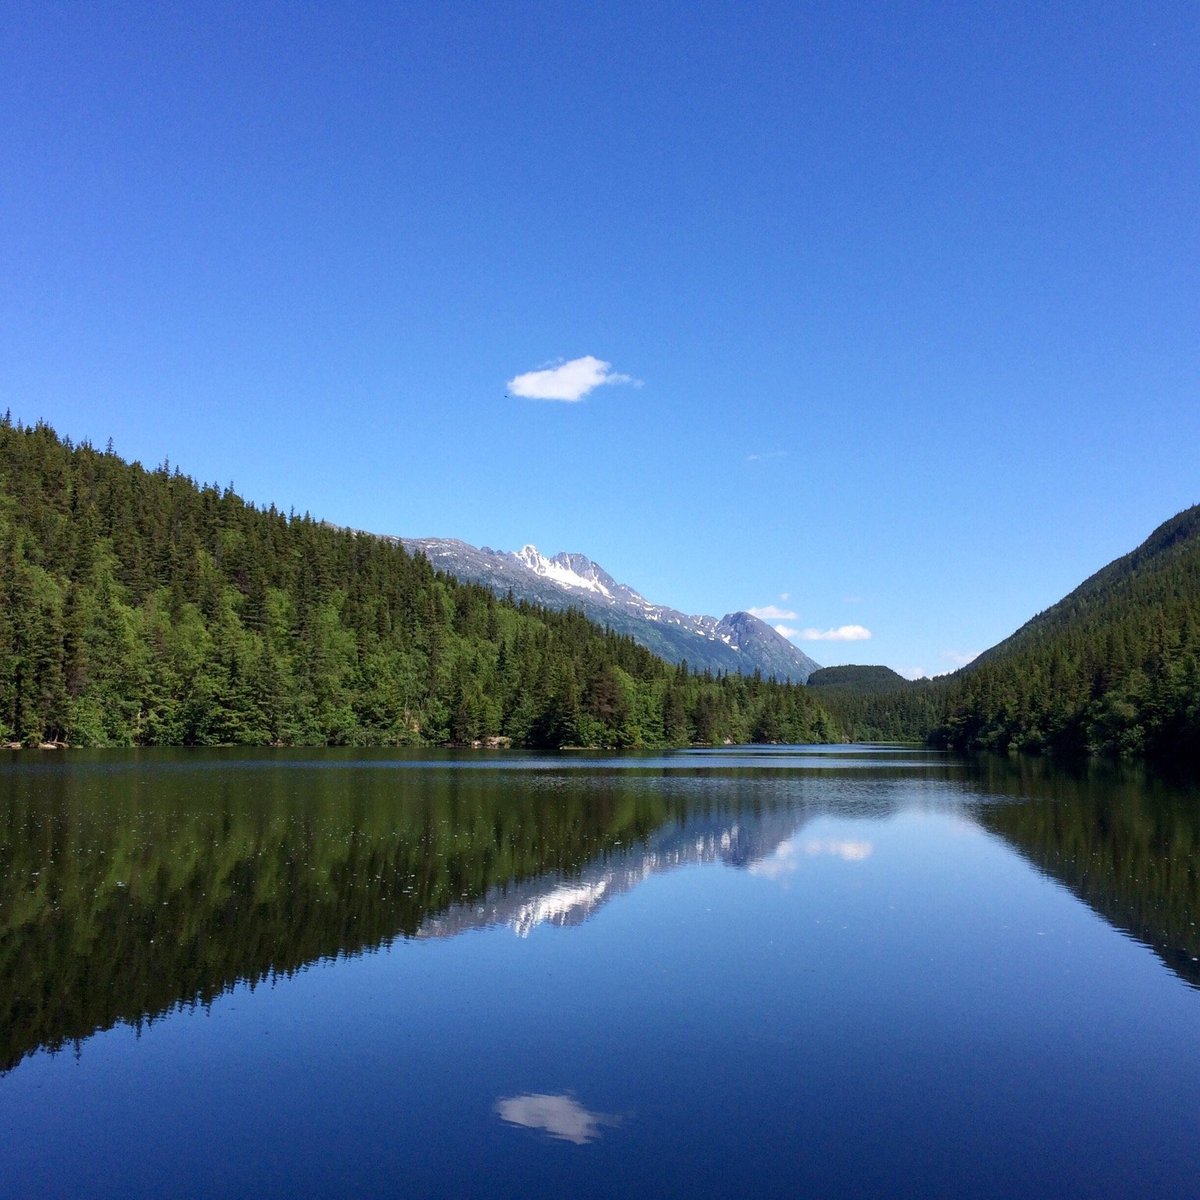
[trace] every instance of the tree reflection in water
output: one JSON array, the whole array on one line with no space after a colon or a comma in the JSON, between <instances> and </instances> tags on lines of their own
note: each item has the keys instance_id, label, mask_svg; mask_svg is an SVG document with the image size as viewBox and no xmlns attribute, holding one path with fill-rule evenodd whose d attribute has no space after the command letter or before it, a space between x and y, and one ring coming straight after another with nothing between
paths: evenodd
<instances>
[{"instance_id":1,"label":"tree reflection in water","mask_svg":"<svg viewBox=\"0 0 1200 1200\"><path fill-rule=\"evenodd\" d=\"M659 869L718 859L768 875L786 871L808 854L867 855L868 844L810 845L796 829L819 810L884 816L890 791L855 786L863 771L840 769L834 757L793 770L693 766L572 769L542 760L536 769L458 770L453 763L400 771L396 761L322 751L250 756L242 753L81 754L55 768L8 767L0 833L0 1072L39 1048L55 1050L122 1021L138 1026L182 1005L206 1005L241 981L253 986L322 959L365 952L398 936L444 937L485 924L572 924ZM926 765L880 763L871 776L950 782L971 816L1119 928L1149 946L1187 982L1200 985L1200 809L1194 788L1171 786L1142 774L1093 767L1070 774L1043 762L985 760L966 765L937 759Z\"/></svg>"}]
</instances>

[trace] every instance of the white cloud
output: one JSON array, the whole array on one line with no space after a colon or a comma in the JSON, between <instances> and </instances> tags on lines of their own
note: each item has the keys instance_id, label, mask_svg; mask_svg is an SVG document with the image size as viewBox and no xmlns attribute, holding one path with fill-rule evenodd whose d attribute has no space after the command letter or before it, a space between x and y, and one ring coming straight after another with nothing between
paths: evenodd
<instances>
[{"instance_id":1,"label":"white cloud","mask_svg":"<svg viewBox=\"0 0 1200 1200\"><path fill-rule=\"evenodd\" d=\"M813 628L808 628L800 631L798 635L802 640L831 641L857 641L870 639L872 635L870 630L860 625L851 624L829 629L823 631Z\"/></svg>"},{"instance_id":2,"label":"white cloud","mask_svg":"<svg viewBox=\"0 0 1200 1200\"><path fill-rule=\"evenodd\" d=\"M899 674L910 680L915 680L927 677L927 672L923 667L917 666L903 666L896 669Z\"/></svg>"},{"instance_id":3,"label":"white cloud","mask_svg":"<svg viewBox=\"0 0 1200 1200\"><path fill-rule=\"evenodd\" d=\"M745 457L745 462L754 462L775 459L786 457L788 452L783 450L764 452L747 454Z\"/></svg>"},{"instance_id":4,"label":"white cloud","mask_svg":"<svg viewBox=\"0 0 1200 1200\"><path fill-rule=\"evenodd\" d=\"M784 592L780 594L779 599L786 602L790 599L790 592Z\"/></svg>"},{"instance_id":5,"label":"white cloud","mask_svg":"<svg viewBox=\"0 0 1200 1200\"><path fill-rule=\"evenodd\" d=\"M581 1145L593 1141L601 1135L602 1127L618 1125L618 1118L606 1114L589 1111L567 1094L524 1094L498 1100L494 1108L503 1121L524 1127L543 1130L551 1137Z\"/></svg>"},{"instance_id":6,"label":"white cloud","mask_svg":"<svg viewBox=\"0 0 1200 1200\"><path fill-rule=\"evenodd\" d=\"M786 638L795 638L801 632L797 629L783 624L778 624L773 627L777 633Z\"/></svg>"},{"instance_id":7,"label":"white cloud","mask_svg":"<svg viewBox=\"0 0 1200 1200\"><path fill-rule=\"evenodd\" d=\"M760 607L752 607L747 610L751 615L765 621L796 619L797 613L779 607L773 604Z\"/></svg>"},{"instance_id":8,"label":"white cloud","mask_svg":"<svg viewBox=\"0 0 1200 1200\"><path fill-rule=\"evenodd\" d=\"M977 657L979 652L974 652L962 653L954 651L946 651L942 653L941 657L954 664L955 667L961 667L966 665L972 661Z\"/></svg>"},{"instance_id":9,"label":"white cloud","mask_svg":"<svg viewBox=\"0 0 1200 1200\"><path fill-rule=\"evenodd\" d=\"M542 368L517 375L507 383L507 391L512 395L533 399L578 402L596 388L603 385L624 384L640 387L642 382L628 375L612 372L610 363L589 355L567 361L560 361Z\"/></svg>"}]
</instances>

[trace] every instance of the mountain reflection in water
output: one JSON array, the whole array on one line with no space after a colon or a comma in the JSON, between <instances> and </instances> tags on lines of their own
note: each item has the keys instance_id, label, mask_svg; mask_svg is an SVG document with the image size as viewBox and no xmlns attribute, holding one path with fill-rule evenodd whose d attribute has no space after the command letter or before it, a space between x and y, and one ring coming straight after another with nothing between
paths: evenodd
<instances>
[{"instance_id":1,"label":"mountain reflection in water","mask_svg":"<svg viewBox=\"0 0 1200 1200\"><path fill-rule=\"evenodd\" d=\"M205 1005L234 986L289 975L320 959L362 953L397 938L448 938L468 929L503 924L523 936L540 925L575 925L646 879L665 871L714 862L777 878L819 855L857 862L871 855L870 840L805 838L803 826L824 813L879 818L894 812L895 778L912 781L907 794L957 807L1063 883L1109 922L1153 948L1172 969L1193 984L1200 982L1196 915L1200 910L1200 817L1193 797L1137 779L1098 772L1071 777L1038 765L1001 763L967 766L934 757L876 755L867 780L856 754L683 755L659 760L600 760L588 770L572 759L508 759L498 768L453 760L400 771L393 760L325 752L248 756L235 753L81 754L45 770L23 758L2 770L6 795L0 832L0 1072L41 1048L55 1050L120 1022L139 1025L183 1005ZM546 1107L553 1095L501 1099L503 1120L538 1112L545 1131L592 1129L570 1106Z\"/></svg>"}]
</instances>

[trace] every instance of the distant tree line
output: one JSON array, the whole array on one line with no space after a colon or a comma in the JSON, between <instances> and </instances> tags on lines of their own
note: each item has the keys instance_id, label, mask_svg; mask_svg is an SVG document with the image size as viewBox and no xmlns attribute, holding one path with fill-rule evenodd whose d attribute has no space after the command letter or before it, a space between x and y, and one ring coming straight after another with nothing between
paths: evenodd
<instances>
[{"instance_id":1,"label":"distant tree line","mask_svg":"<svg viewBox=\"0 0 1200 1200\"><path fill-rule=\"evenodd\" d=\"M577 612L556 613L498 598L484 588L457 582L392 542L246 502L230 488L198 484L165 463L152 470L58 436L45 423L25 427L7 414L0 421L0 740L25 744L52 742L97 746L252 744L460 744L504 737L521 746L651 747L697 743L837 740L843 731L805 687L732 674L716 676L666 664L627 638L595 627Z\"/></svg>"}]
</instances>

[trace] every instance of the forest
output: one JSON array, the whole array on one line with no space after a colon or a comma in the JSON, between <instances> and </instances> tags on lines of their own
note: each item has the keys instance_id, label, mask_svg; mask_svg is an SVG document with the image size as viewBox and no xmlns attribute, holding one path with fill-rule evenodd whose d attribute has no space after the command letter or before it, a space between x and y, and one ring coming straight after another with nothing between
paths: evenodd
<instances>
[{"instance_id":1,"label":"forest","mask_svg":"<svg viewBox=\"0 0 1200 1200\"><path fill-rule=\"evenodd\" d=\"M395 543L247 502L230 487L196 483L165 462L154 470L60 436L46 424L22 425L7 414L0 421L0 742L15 746L510 744L528 747L650 747L731 742L816 742L841 739L843 730L804 686L667 665L626 637L598 628L576 612L556 613L509 600L442 575Z\"/></svg>"},{"instance_id":2,"label":"forest","mask_svg":"<svg viewBox=\"0 0 1200 1200\"><path fill-rule=\"evenodd\" d=\"M1185 511L966 668L946 677L911 683L882 668L839 668L817 673L810 687L667 665L627 637L596 627L577 612L553 613L452 579L392 542L246 502L230 487L196 483L165 462L153 470L59 436L46 424L26 425L0 418L0 743L16 746L509 744L527 747L657 747L728 742L921 741L956 751L1011 751L1200 759L1200 506Z\"/></svg>"},{"instance_id":3,"label":"forest","mask_svg":"<svg viewBox=\"0 0 1200 1200\"><path fill-rule=\"evenodd\" d=\"M837 667L815 672L809 682L846 733L855 740L910 740L962 752L987 751L1166 759L1200 763L1200 506L1194 506L1164 523L1138 548L1102 569L1057 603L970 664L951 675L910 682L883 667Z\"/></svg>"},{"instance_id":4,"label":"forest","mask_svg":"<svg viewBox=\"0 0 1200 1200\"><path fill-rule=\"evenodd\" d=\"M852 740L867 742L923 742L942 719L945 705L943 681L923 679L910 681L884 666L846 665L819 669L809 677L808 686L818 691L819 698Z\"/></svg>"},{"instance_id":5,"label":"forest","mask_svg":"<svg viewBox=\"0 0 1200 1200\"><path fill-rule=\"evenodd\" d=\"M1161 525L1139 548L1103 568L1063 599L947 681L942 716L929 736L933 744L956 750L1043 751L1200 761L1200 506L1194 506Z\"/></svg>"}]
</instances>

